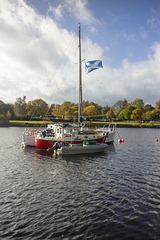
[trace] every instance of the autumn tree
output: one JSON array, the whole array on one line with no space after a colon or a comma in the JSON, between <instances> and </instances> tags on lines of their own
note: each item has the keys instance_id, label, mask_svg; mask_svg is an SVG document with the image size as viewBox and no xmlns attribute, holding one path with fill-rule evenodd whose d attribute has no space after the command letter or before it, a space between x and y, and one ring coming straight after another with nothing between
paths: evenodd
<instances>
[{"instance_id":1,"label":"autumn tree","mask_svg":"<svg viewBox=\"0 0 160 240\"><path fill-rule=\"evenodd\" d=\"M112 120L116 117L113 110L109 110L106 114L106 118L111 121Z\"/></svg>"},{"instance_id":2,"label":"autumn tree","mask_svg":"<svg viewBox=\"0 0 160 240\"><path fill-rule=\"evenodd\" d=\"M67 105L63 103L59 108L59 111L60 115L65 116L69 116L70 114L70 107Z\"/></svg>"},{"instance_id":3,"label":"autumn tree","mask_svg":"<svg viewBox=\"0 0 160 240\"><path fill-rule=\"evenodd\" d=\"M93 102L91 102L90 101L89 106L94 106L98 109L99 113L101 113L102 107L99 105Z\"/></svg>"},{"instance_id":4,"label":"autumn tree","mask_svg":"<svg viewBox=\"0 0 160 240\"><path fill-rule=\"evenodd\" d=\"M95 116L100 114L99 110L98 109L98 108L93 105L89 105L91 106L86 107L83 112L83 116Z\"/></svg>"},{"instance_id":5,"label":"autumn tree","mask_svg":"<svg viewBox=\"0 0 160 240\"><path fill-rule=\"evenodd\" d=\"M72 107L73 116L78 116L78 104L76 104L73 106Z\"/></svg>"},{"instance_id":6,"label":"autumn tree","mask_svg":"<svg viewBox=\"0 0 160 240\"><path fill-rule=\"evenodd\" d=\"M10 119L12 115L10 111L8 110L6 114L6 118L9 119Z\"/></svg>"},{"instance_id":7,"label":"autumn tree","mask_svg":"<svg viewBox=\"0 0 160 240\"><path fill-rule=\"evenodd\" d=\"M140 108L138 109L133 110L130 118L133 120L138 120L139 122L142 118L143 112Z\"/></svg>"},{"instance_id":8,"label":"autumn tree","mask_svg":"<svg viewBox=\"0 0 160 240\"><path fill-rule=\"evenodd\" d=\"M57 104L52 104L50 108L51 108L50 111L53 116L56 116L60 114L59 111L59 109L61 105Z\"/></svg>"},{"instance_id":9,"label":"autumn tree","mask_svg":"<svg viewBox=\"0 0 160 240\"><path fill-rule=\"evenodd\" d=\"M29 101L26 106L27 115L30 116L39 116L48 114L49 108L48 104L43 100L41 99L36 99L32 101Z\"/></svg>"}]
</instances>

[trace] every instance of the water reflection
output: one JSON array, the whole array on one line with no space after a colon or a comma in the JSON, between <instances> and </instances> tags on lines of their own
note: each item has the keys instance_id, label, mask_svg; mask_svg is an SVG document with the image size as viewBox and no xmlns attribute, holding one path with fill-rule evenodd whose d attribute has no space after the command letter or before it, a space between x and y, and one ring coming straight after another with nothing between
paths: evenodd
<instances>
[{"instance_id":1,"label":"water reflection","mask_svg":"<svg viewBox=\"0 0 160 240\"><path fill-rule=\"evenodd\" d=\"M5 240L14 239L52 239L56 240L63 239L154 239L160 239L159 221L160 223L160 193L159 189L160 183L160 163L159 159L160 153L160 143L155 143L155 137L158 133L158 130L142 129L119 129L121 135L125 139L125 143L121 144L109 145L105 153L70 156L53 156L47 153L31 148L22 149L20 144L22 132L22 129L9 129L2 129L3 136L8 136L5 141L1 134L0 141L1 147L0 190L1 195L0 202L0 238ZM14 144L19 140L19 144Z\"/></svg>"}]
</instances>

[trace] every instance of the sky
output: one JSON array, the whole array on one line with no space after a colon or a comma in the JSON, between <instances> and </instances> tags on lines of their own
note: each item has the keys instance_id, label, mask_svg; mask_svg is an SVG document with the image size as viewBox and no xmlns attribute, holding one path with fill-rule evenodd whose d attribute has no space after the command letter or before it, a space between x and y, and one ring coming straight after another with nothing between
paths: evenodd
<instances>
[{"instance_id":1,"label":"sky","mask_svg":"<svg viewBox=\"0 0 160 240\"><path fill-rule=\"evenodd\" d=\"M36 99L42 99L49 104L61 104L65 101L78 103L78 60L78 24L81 23L82 67L82 76L83 100L96 103L102 106L111 106L119 100L127 99L130 104L136 98L142 98L145 104L151 104L154 106L156 101L160 100L160 0L60 0L0 0L0 100L6 103L14 103L17 98L25 96L27 102ZM85 62L92 60L102 60L103 68L98 69L89 73L85 73Z\"/></svg>"}]
</instances>

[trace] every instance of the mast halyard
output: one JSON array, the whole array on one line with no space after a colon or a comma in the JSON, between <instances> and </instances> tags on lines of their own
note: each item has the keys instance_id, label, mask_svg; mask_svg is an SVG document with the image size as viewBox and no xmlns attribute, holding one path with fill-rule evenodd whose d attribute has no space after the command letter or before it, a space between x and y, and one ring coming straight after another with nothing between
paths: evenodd
<instances>
[{"instance_id":1,"label":"mast halyard","mask_svg":"<svg viewBox=\"0 0 160 240\"><path fill-rule=\"evenodd\" d=\"M79 47L78 45L79 49L79 98L78 113L78 123L80 123L82 114L82 78L81 63L81 27L79 22Z\"/></svg>"}]
</instances>

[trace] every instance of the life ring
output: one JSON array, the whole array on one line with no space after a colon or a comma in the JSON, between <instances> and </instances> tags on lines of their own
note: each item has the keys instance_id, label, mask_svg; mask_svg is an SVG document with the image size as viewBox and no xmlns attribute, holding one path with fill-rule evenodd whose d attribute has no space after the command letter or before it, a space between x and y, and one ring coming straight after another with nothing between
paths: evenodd
<instances>
[{"instance_id":1,"label":"life ring","mask_svg":"<svg viewBox=\"0 0 160 240\"><path fill-rule=\"evenodd\" d=\"M27 135L32 135L32 132L29 128L27 131Z\"/></svg>"},{"instance_id":2,"label":"life ring","mask_svg":"<svg viewBox=\"0 0 160 240\"><path fill-rule=\"evenodd\" d=\"M34 137L35 131L36 130L32 130L31 132L31 136L32 134Z\"/></svg>"},{"instance_id":3,"label":"life ring","mask_svg":"<svg viewBox=\"0 0 160 240\"><path fill-rule=\"evenodd\" d=\"M83 122L81 123L80 124L80 125L82 128L85 127L85 123Z\"/></svg>"},{"instance_id":4,"label":"life ring","mask_svg":"<svg viewBox=\"0 0 160 240\"><path fill-rule=\"evenodd\" d=\"M37 131L35 129L34 136L37 137Z\"/></svg>"}]
</instances>

